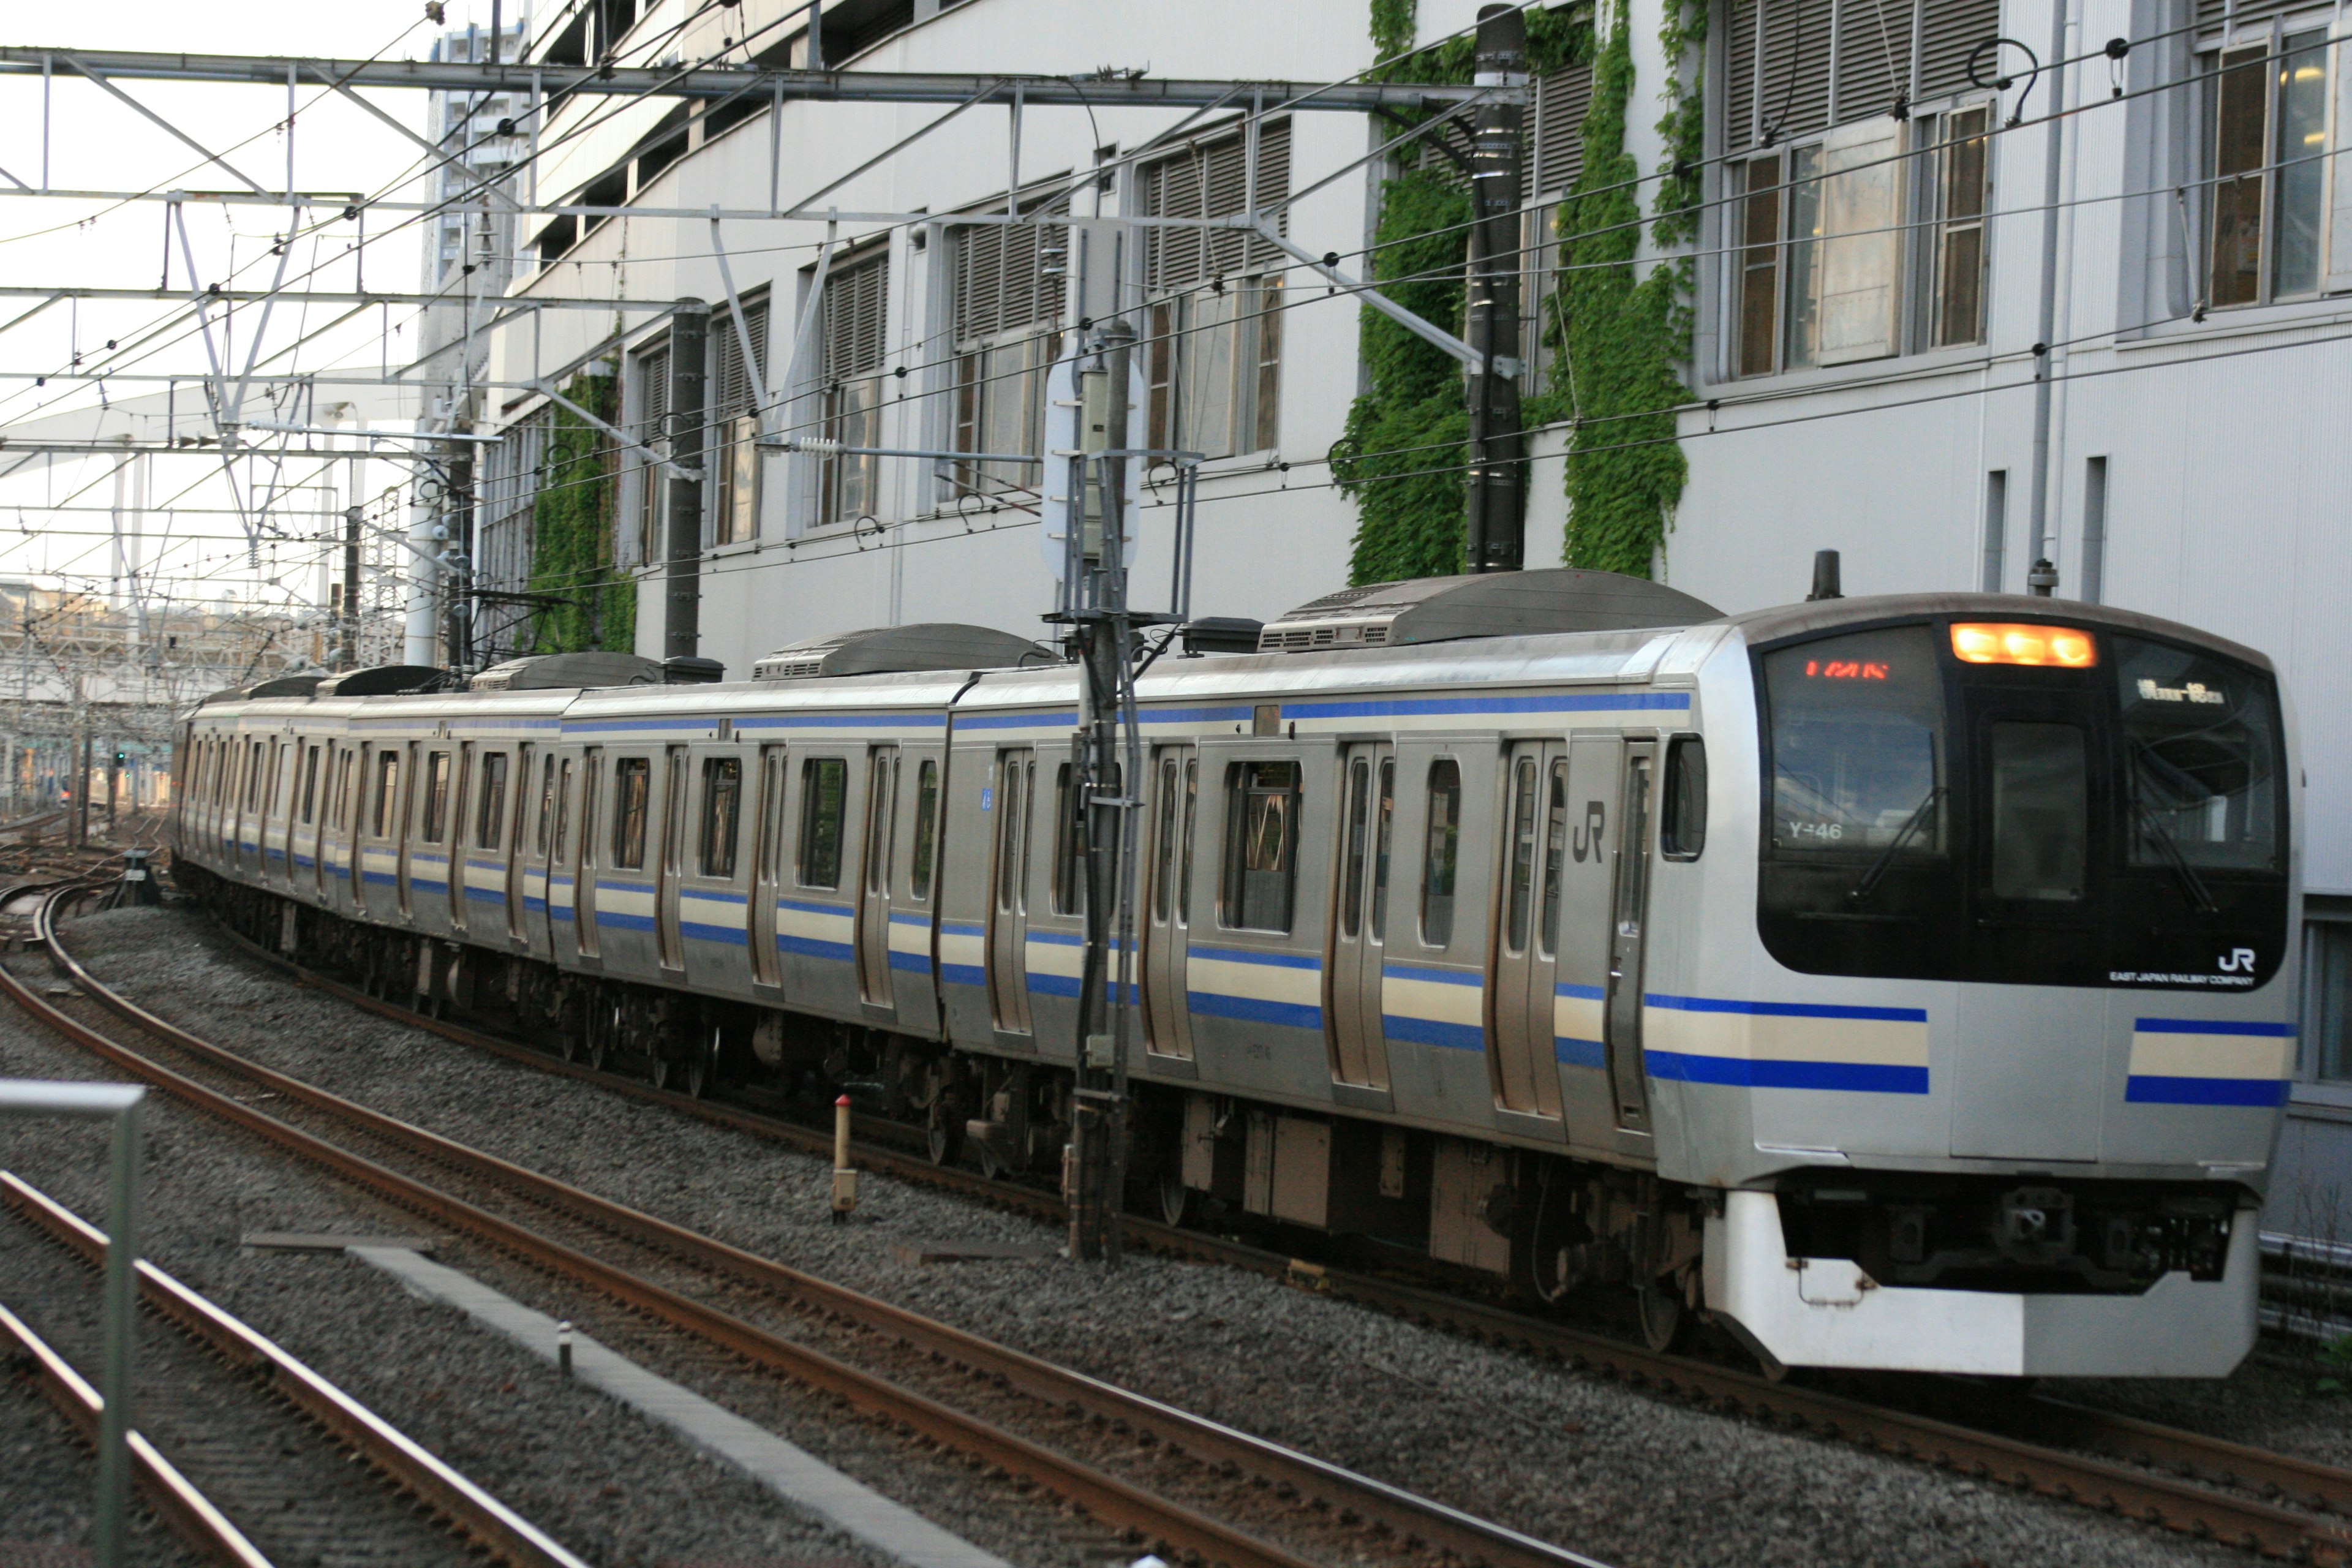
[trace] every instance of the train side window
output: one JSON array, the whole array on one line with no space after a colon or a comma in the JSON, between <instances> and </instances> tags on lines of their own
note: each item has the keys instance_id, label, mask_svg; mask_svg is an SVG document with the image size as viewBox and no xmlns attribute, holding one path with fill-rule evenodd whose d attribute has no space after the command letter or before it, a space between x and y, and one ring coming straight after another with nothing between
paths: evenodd
<instances>
[{"instance_id":1,"label":"train side window","mask_svg":"<svg viewBox=\"0 0 2352 1568\"><path fill-rule=\"evenodd\" d=\"M742 763L736 757L706 757L702 770L703 808L699 844L699 871L703 877L732 879L735 872L741 794Z\"/></svg>"},{"instance_id":2,"label":"train side window","mask_svg":"<svg viewBox=\"0 0 2352 1568\"><path fill-rule=\"evenodd\" d=\"M1072 764L1064 762L1057 770L1055 798L1056 826L1053 906L1055 914L1073 915L1084 913L1087 857L1083 789L1074 776Z\"/></svg>"},{"instance_id":3,"label":"train side window","mask_svg":"<svg viewBox=\"0 0 2352 1568\"><path fill-rule=\"evenodd\" d=\"M372 835L380 838L391 837L395 824L394 805L398 792L399 755L394 750L378 752L374 798L372 812Z\"/></svg>"},{"instance_id":4,"label":"train side window","mask_svg":"<svg viewBox=\"0 0 2352 1568\"><path fill-rule=\"evenodd\" d=\"M500 846L505 810L509 760L505 752L489 752L482 757L476 843L483 849L498 849Z\"/></svg>"},{"instance_id":5,"label":"train side window","mask_svg":"<svg viewBox=\"0 0 2352 1568\"><path fill-rule=\"evenodd\" d=\"M450 753L436 750L428 753L425 767L425 787L422 837L427 843L438 843L446 832L449 797L450 772Z\"/></svg>"},{"instance_id":6,"label":"train side window","mask_svg":"<svg viewBox=\"0 0 2352 1568\"><path fill-rule=\"evenodd\" d=\"M1370 933L1373 942L1384 942L1391 854L1391 839L1394 812L1396 773L1394 758L1387 757L1381 761L1375 816L1375 840Z\"/></svg>"},{"instance_id":7,"label":"train side window","mask_svg":"<svg viewBox=\"0 0 2352 1568\"><path fill-rule=\"evenodd\" d=\"M649 798L650 762L646 757L618 758L614 764L615 809L614 840L614 864L616 868L632 869L643 868Z\"/></svg>"},{"instance_id":8,"label":"train side window","mask_svg":"<svg viewBox=\"0 0 2352 1568\"><path fill-rule=\"evenodd\" d=\"M915 900L923 900L929 897L936 847L939 793L939 763L926 760L919 764L909 891Z\"/></svg>"},{"instance_id":9,"label":"train side window","mask_svg":"<svg viewBox=\"0 0 2352 1568\"><path fill-rule=\"evenodd\" d=\"M321 747L314 744L307 748L304 764L304 779L301 795L300 819L304 825L313 823Z\"/></svg>"},{"instance_id":10,"label":"train side window","mask_svg":"<svg viewBox=\"0 0 2352 1568\"><path fill-rule=\"evenodd\" d=\"M1420 930L1424 946L1441 950L1451 945L1460 845L1462 785L1459 763L1452 759L1444 759L1432 763L1428 778L1429 808L1424 848Z\"/></svg>"},{"instance_id":11,"label":"train side window","mask_svg":"<svg viewBox=\"0 0 2352 1568\"><path fill-rule=\"evenodd\" d=\"M1537 759L1522 755L1514 765L1511 791L1511 841L1507 913L1507 951L1516 955L1527 950L1533 908L1537 841L1538 831L1538 782Z\"/></svg>"},{"instance_id":12,"label":"train side window","mask_svg":"<svg viewBox=\"0 0 2352 1568\"><path fill-rule=\"evenodd\" d=\"M840 758L812 758L803 761L802 809L799 837L798 877L800 886L814 888L838 888L840 880L846 788L846 762Z\"/></svg>"},{"instance_id":13,"label":"train side window","mask_svg":"<svg viewBox=\"0 0 2352 1568\"><path fill-rule=\"evenodd\" d=\"M245 810L253 811L259 805L264 767L265 742L256 741L250 743L248 762L246 774Z\"/></svg>"},{"instance_id":14,"label":"train side window","mask_svg":"<svg viewBox=\"0 0 2352 1568\"><path fill-rule=\"evenodd\" d=\"M1666 859L1687 861L1698 859L1704 849L1707 825L1707 773L1704 740L1694 735L1674 738L1667 753L1660 828L1660 851Z\"/></svg>"},{"instance_id":15,"label":"train side window","mask_svg":"<svg viewBox=\"0 0 2352 1568\"><path fill-rule=\"evenodd\" d=\"M1251 762L1228 764L1225 873L1220 921L1227 927L1287 933L1291 928L1299 830L1300 765L1294 762Z\"/></svg>"},{"instance_id":16,"label":"train side window","mask_svg":"<svg viewBox=\"0 0 2352 1568\"><path fill-rule=\"evenodd\" d=\"M551 755L543 760L535 852L542 858L547 857L550 847L551 827L551 821L554 814L555 799L556 758Z\"/></svg>"}]
</instances>

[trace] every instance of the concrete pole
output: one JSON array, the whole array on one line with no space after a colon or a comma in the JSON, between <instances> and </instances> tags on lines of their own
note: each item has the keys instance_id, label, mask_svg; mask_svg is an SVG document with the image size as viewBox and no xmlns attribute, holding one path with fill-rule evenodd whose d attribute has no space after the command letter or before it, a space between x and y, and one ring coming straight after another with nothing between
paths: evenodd
<instances>
[{"instance_id":1,"label":"concrete pole","mask_svg":"<svg viewBox=\"0 0 2352 1568\"><path fill-rule=\"evenodd\" d=\"M1520 405L1520 279L1519 237L1524 130L1522 108L1516 103L1486 102L1474 110L1471 171L1470 284L1465 336L1483 357L1483 367L1465 375L1469 433L1465 500L1465 562L1470 574L1519 570L1524 563L1526 480ZM1519 5L1486 5L1478 11L1473 79L1481 87L1519 87L1527 83L1526 21Z\"/></svg>"},{"instance_id":2,"label":"concrete pole","mask_svg":"<svg viewBox=\"0 0 2352 1568\"><path fill-rule=\"evenodd\" d=\"M2057 293L2062 181L2065 70L2049 68L2052 81L2044 100L2045 155L2039 310L2035 364L2031 519L2033 555L2028 576L2029 594L2049 597L2060 581L2055 563L2058 548L2050 514L2051 483L2050 462L2056 297ZM2064 59L2068 0L2052 0L2052 29L2047 61Z\"/></svg>"},{"instance_id":3,"label":"concrete pole","mask_svg":"<svg viewBox=\"0 0 2352 1568\"><path fill-rule=\"evenodd\" d=\"M699 570L702 546L706 402L706 356L710 309L701 299L687 298L679 300L672 317L668 359L668 460L690 478L669 474L667 487L664 658L698 657Z\"/></svg>"},{"instance_id":4,"label":"concrete pole","mask_svg":"<svg viewBox=\"0 0 2352 1568\"><path fill-rule=\"evenodd\" d=\"M436 603L439 574L440 542L435 536L435 507L421 495L422 478L412 494L405 569L409 584L405 605L403 662L414 666L432 666L436 662Z\"/></svg>"}]
</instances>

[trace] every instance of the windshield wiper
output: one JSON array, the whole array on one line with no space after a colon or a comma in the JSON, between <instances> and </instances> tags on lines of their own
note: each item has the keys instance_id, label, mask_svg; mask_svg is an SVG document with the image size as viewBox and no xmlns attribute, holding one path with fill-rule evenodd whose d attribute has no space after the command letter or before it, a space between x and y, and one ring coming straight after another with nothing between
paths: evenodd
<instances>
[{"instance_id":1,"label":"windshield wiper","mask_svg":"<svg viewBox=\"0 0 2352 1568\"><path fill-rule=\"evenodd\" d=\"M1894 857L1929 820L1945 787L1939 784L1933 786L1906 820L1896 834L1882 849L1856 885L1847 895L1848 902L1860 903L1868 899L1890 867Z\"/></svg>"},{"instance_id":2,"label":"windshield wiper","mask_svg":"<svg viewBox=\"0 0 2352 1568\"><path fill-rule=\"evenodd\" d=\"M2168 864L2200 914L2211 915L2219 912L2218 906L2202 879L2187 859L2176 840L2151 807L2141 807L2140 821L2143 829L2153 837L2165 854Z\"/></svg>"},{"instance_id":3,"label":"windshield wiper","mask_svg":"<svg viewBox=\"0 0 2352 1568\"><path fill-rule=\"evenodd\" d=\"M2218 906L2200 875L2189 862L2177 841L2160 819L2156 806L2142 805L2137 815L2142 830L2153 837L2165 855L2167 862L2199 913L2208 915L2218 913ZM2143 770L2151 763L2170 766L2145 740L2132 738Z\"/></svg>"}]
</instances>

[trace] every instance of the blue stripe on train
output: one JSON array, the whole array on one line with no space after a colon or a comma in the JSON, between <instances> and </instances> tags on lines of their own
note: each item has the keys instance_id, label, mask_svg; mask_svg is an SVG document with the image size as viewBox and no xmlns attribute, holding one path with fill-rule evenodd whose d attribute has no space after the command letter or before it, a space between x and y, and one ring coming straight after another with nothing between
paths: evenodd
<instances>
[{"instance_id":1,"label":"blue stripe on train","mask_svg":"<svg viewBox=\"0 0 2352 1568\"><path fill-rule=\"evenodd\" d=\"M1929 1092L1929 1070L1927 1067L1795 1060L1762 1060L1697 1055L1647 1049L1644 1053L1647 1073L1657 1079L1741 1087L1818 1089L1925 1095Z\"/></svg>"},{"instance_id":2,"label":"blue stripe on train","mask_svg":"<svg viewBox=\"0 0 2352 1568\"><path fill-rule=\"evenodd\" d=\"M2149 1104L2199 1105L2273 1108L2287 1102L2290 1086L2285 1080L2264 1079L2229 1079L2135 1074L2127 1077L2126 1101Z\"/></svg>"},{"instance_id":3,"label":"blue stripe on train","mask_svg":"<svg viewBox=\"0 0 2352 1568\"><path fill-rule=\"evenodd\" d=\"M1319 1006L1270 1001L1194 990L1187 992L1188 1006L1197 1015L1234 1018L1241 1021L1315 1029L1322 1028L1322 1013Z\"/></svg>"}]
</instances>

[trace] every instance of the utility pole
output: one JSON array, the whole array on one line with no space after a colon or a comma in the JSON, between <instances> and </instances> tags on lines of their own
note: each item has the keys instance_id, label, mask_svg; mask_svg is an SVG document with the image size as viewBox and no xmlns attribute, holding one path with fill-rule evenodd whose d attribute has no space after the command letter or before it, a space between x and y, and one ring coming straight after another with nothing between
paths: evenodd
<instances>
[{"instance_id":1,"label":"utility pole","mask_svg":"<svg viewBox=\"0 0 2352 1568\"><path fill-rule=\"evenodd\" d=\"M705 356L710 309L707 302L691 297L679 300L672 316L668 355L667 457L675 470L667 478L665 625L664 658L698 657L699 570L702 549L706 389Z\"/></svg>"},{"instance_id":2,"label":"utility pole","mask_svg":"<svg viewBox=\"0 0 2352 1568\"><path fill-rule=\"evenodd\" d=\"M339 670L350 670L359 668L359 600L363 517L361 501L362 459L355 456L350 461L344 520L342 588L339 633L340 645L334 666Z\"/></svg>"},{"instance_id":3,"label":"utility pole","mask_svg":"<svg viewBox=\"0 0 2352 1568\"><path fill-rule=\"evenodd\" d=\"M446 466L449 478L446 496L447 538L444 547L446 569L446 668L460 674L469 672L472 656L472 562L470 550L474 512L474 462L469 453L460 453L456 443Z\"/></svg>"},{"instance_id":4,"label":"utility pole","mask_svg":"<svg viewBox=\"0 0 2352 1568\"><path fill-rule=\"evenodd\" d=\"M1465 489L1465 560L1470 574L1521 570L1524 562L1526 483L1520 401L1520 211L1522 196L1523 110L1515 98L1484 101L1474 110L1471 168L1470 283L1465 337L1482 359L1466 375L1469 463ZM1526 23L1521 6L1488 4L1479 10L1475 43L1474 80L1481 88L1521 88L1527 84Z\"/></svg>"},{"instance_id":5,"label":"utility pole","mask_svg":"<svg viewBox=\"0 0 2352 1568\"><path fill-rule=\"evenodd\" d=\"M2063 185L2063 146L2066 71L2053 64L2043 119L2045 147L2038 331L2034 351L2034 402L2032 444L2032 487L2030 508L2033 558L2027 577L2029 595L2050 597L2061 578L2055 563L2058 548L2049 513L2055 314L2058 284L2060 204ZM2053 5L2049 61L2063 60L2069 5L2063 0Z\"/></svg>"}]
</instances>

